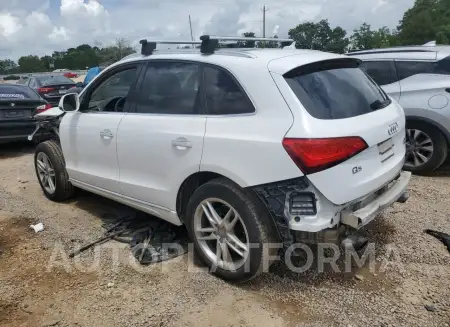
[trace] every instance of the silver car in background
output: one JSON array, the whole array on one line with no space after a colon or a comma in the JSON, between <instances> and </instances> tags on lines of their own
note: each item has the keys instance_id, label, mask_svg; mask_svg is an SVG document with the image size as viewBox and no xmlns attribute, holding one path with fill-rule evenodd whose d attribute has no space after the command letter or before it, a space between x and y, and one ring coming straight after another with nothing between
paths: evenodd
<instances>
[{"instance_id":1,"label":"silver car in background","mask_svg":"<svg viewBox=\"0 0 450 327\"><path fill-rule=\"evenodd\" d=\"M407 152L404 168L415 173L428 173L440 167L447 157L450 139L450 46L428 45L376 49L351 52L346 55L358 58L363 61L361 68L394 99L403 107L407 118L407 125L406 140Z\"/></svg>"}]
</instances>

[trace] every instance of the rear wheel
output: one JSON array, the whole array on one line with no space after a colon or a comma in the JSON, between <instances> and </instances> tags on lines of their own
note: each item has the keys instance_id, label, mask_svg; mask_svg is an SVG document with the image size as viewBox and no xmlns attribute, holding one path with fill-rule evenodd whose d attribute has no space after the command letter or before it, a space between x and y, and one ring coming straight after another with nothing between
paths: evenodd
<instances>
[{"instance_id":1,"label":"rear wheel","mask_svg":"<svg viewBox=\"0 0 450 327\"><path fill-rule=\"evenodd\" d=\"M65 167L65 163L61 147L57 141L53 140L50 140L39 144L36 148L34 159L36 175L37 175L39 183L46 197L54 201L63 201L68 199L73 195L74 191L72 184L69 182L69 178Z\"/></svg>"},{"instance_id":2,"label":"rear wheel","mask_svg":"<svg viewBox=\"0 0 450 327\"><path fill-rule=\"evenodd\" d=\"M226 280L235 281L246 281L260 274L264 268L269 268L272 255L276 254L277 248L268 246L273 241L274 230L271 226L268 213L255 199L238 186L226 179L215 179L201 186L196 190L189 201L187 210L186 223L190 238L194 243L195 249L200 258L210 269L212 273Z\"/></svg>"},{"instance_id":3,"label":"rear wheel","mask_svg":"<svg viewBox=\"0 0 450 327\"><path fill-rule=\"evenodd\" d=\"M448 149L448 145L444 135L440 132L438 128L429 124L414 121L412 122L407 122L406 141L406 155L404 169L416 173L425 173L433 171L443 164L447 157Z\"/></svg>"}]
</instances>

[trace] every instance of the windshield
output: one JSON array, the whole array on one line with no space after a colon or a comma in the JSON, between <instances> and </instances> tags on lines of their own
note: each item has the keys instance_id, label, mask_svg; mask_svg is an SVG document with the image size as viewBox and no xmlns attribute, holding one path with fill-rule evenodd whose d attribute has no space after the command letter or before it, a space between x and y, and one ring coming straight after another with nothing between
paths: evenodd
<instances>
[{"instance_id":1,"label":"windshield","mask_svg":"<svg viewBox=\"0 0 450 327\"><path fill-rule=\"evenodd\" d=\"M38 78L39 83L43 86L49 85L66 84L74 84L74 82L70 79L64 76L54 76L51 75L47 76L42 76Z\"/></svg>"},{"instance_id":2,"label":"windshield","mask_svg":"<svg viewBox=\"0 0 450 327\"><path fill-rule=\"evenodd\" d=\"M386 94L373 81L367 74L360 69L357 61L344 61L340 60L315 63L310 65L300 67L289 72L284 76L287 82L306 110L314 117L320 119L341 119L353 117L369 113L373 111L383 108L390 104L390 101Z\"/></svg>"}]
</instances>

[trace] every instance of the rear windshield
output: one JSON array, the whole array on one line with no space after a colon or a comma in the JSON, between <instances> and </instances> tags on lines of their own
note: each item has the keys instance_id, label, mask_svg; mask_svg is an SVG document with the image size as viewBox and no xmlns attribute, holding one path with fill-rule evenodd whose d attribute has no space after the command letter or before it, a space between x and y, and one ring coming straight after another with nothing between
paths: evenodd
<instances>
[{"instance_id":1,"label":"rear windshield","mask_svg":"<svg viewBox=\"0 0 450 327\"><path fill-rule=\"evenodd\" d=\"M74 84L74 82L70 79L64 76L42 76L38 78L39 83L43 86L47 85L66 84Z\"/></svg>"},{"instance_id":2,"label":"rear windshield","mask_svg":"<svg viewBox=\"0 0 450 327\"><path fill-rule=\"evenodd\" d=\"M386 95L359 67L359 62L354 60L338 60L315 63L310 65L300 67L285 74L285 79L306 110L314 117L320 119L340 119L353 117L365 114L385 107L390 104L390 100Z\"/></svg>"},{"instance_id":3,"label":"rear windshield","mask_svg":"<svg viewBox=\"0 0 450 327\"><path fill-rule=\"evenodd\" d=\"M38 94L28 87L15 85L1 85L0 83L0 101L23 100L38 100L41 98Z\"/></svg>"}]
</instances>

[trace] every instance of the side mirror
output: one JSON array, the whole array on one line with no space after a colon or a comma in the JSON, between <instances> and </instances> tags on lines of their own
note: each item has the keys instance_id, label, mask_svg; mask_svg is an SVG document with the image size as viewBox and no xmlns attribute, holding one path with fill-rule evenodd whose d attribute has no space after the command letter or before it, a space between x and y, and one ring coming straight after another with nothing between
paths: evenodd
<instances>
[{"instance_id":1,"label":"side mirror","mask_svg":"<svg viewBox=\"0 0 450 327\"><path fill-rule=\"evenodd\" d=\"M83 82L78 82L74 85L76 85L76 87L81 88L83 88Z\"/></svg>"},{"instance_id":2,"label":"side mirror","mask_svg":"<svg viewBox=\"0 0 450 327\"><path fill-rule=\"evenodd\" d=\"M78 111L80 106L79 97L77 93L68 93L61 98L58 107L59 109L65 112Z\"/></svg>"}]
</instances>

